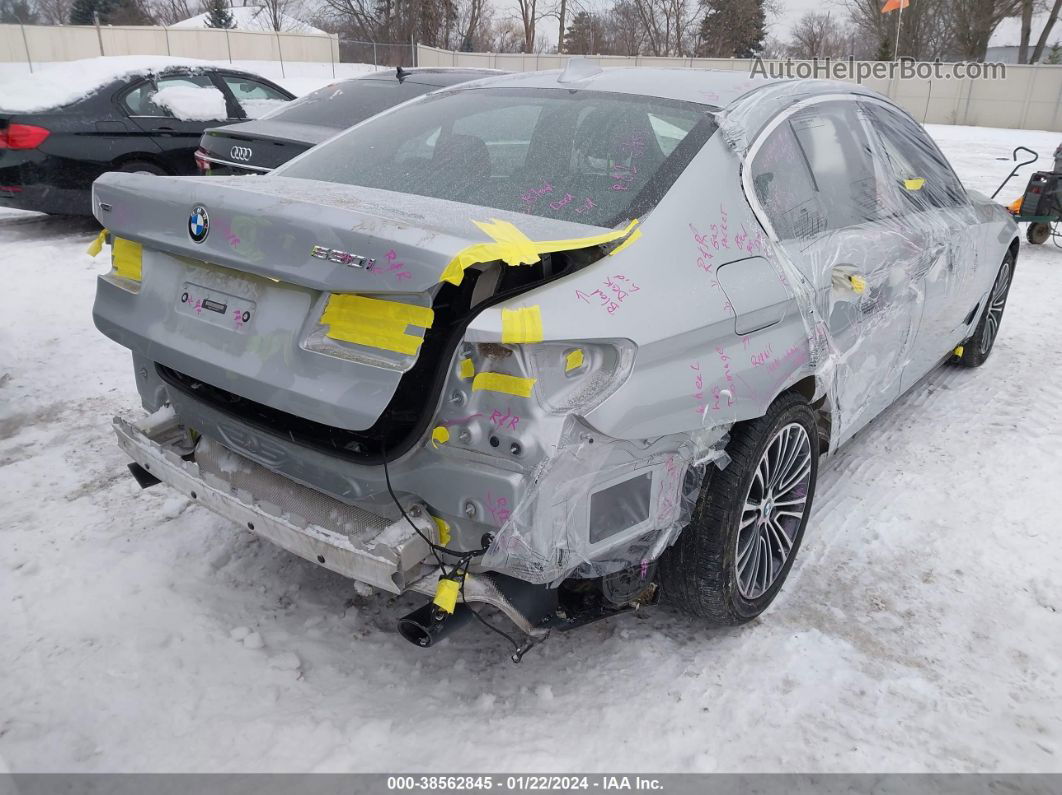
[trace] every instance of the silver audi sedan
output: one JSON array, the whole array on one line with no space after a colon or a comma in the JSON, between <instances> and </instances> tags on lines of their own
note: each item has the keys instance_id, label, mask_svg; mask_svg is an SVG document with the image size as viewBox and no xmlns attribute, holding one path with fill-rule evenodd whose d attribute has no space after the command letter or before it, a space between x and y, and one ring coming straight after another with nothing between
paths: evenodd
<instances>
[{"instance_id":1,"label":"silver audi sedan","mask_svg":"<svg viewBox=\"0 0 1062 795\"><path fill-rule=\"evenodd\" d=\"M965 189L935 144L908 114L868 88L840 83L758 80L730 72L641 69L607 70L574 60L566 70L497 77L440 90L373 117L261 177L163 178L113 172L95 182L93 210L106 230L93 250L110 245L111 269L100 277L93 315L99 330L130 350L146 417L114 420L117 437L141 486L164 481L203 505L312 562L384 591L423 593L424 604L398 622L403 636L425 647L478 619L512 640L516 659L538 638L664 599L715 625L735 625L757 617L775 598L796 558L814 498L819 463L938 364L978 367L992 353L1019 249L1016 226L1004 209ZM513 637L483 605L496 607L522 631Z\"/></svg>"}]
</instances>

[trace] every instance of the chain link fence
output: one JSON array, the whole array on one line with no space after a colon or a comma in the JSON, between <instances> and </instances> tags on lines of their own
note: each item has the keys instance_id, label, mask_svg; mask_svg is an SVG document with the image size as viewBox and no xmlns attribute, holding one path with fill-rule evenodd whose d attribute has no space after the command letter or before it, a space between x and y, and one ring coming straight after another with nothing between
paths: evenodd
<instances>
[{"instance_id":1,"label":"chain link fence","mask_svg":"<svg viewBox=\"0 0 1062 795\"><path fill-rule=\"evenodd\" d=\"M363 63L381 67L411 67L417 65L417 51L412 42L402 43L386 43L339 38L339 59L341 63Z\"/></svg>"}]
</instances>

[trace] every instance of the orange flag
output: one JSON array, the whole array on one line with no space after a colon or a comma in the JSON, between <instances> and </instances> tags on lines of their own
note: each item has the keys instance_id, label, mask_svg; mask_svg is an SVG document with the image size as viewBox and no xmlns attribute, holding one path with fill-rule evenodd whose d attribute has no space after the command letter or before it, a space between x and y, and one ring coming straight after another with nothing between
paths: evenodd
<instances>
[{"instance_id":1,"label":"orange flag","mask_svg":"<svg viewBox=\"0 0 1062 795\"><path fill-rule=\"evenodd\" d=\"M910 3L910 0L887 0L880 13L884 14L904 8L908 7Z\"/></svg>"}]
</instances>

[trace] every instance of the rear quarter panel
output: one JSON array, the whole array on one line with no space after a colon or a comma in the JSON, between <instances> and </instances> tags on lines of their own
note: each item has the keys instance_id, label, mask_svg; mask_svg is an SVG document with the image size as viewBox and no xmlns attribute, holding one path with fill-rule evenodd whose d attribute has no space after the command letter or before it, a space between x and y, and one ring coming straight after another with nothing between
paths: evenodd
<instances>
[{"instance_id":1,"label":"rear quarter panel","mask_svg":"<svg viewBox=\"0 0 1062 795\"><path fill-rule=\"evenodd\" d=\"M728 424L762 415L775 396L808 373L809 346L805 323L774 261L769 241L747 205L740 183L738 162L717 133L702 149L658 206L643 220L641 237L623 249L568 277L485 311L470 326L469 339L497 339L501 328L500 309L540 306L547 341L628 339L637 345L636 360L627 382L585 418L597 429L616 438L637 439ZM735 268L764 283L742 290L741 298L727 294L746 277ZM746 314L761 319L742 324ZM726 280L718 277L722 268L728 269ZM774 320L763 328L764 314ZM766 260L766 268L751 265Z\"/></svg>"}]
</instances>

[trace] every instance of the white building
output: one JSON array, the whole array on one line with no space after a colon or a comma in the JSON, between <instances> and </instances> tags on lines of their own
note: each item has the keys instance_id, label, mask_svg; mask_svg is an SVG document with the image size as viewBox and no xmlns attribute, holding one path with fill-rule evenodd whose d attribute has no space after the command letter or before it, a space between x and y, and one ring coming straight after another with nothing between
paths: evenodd
<instances>
[{"instance_id":1,"label":"white building","mask_svg":"<svg viewBox=\"0 0 1062 795\"><path fill-rule=\"evenodd\" d=\"M235 30L264 31L270 32L274 30L272 18L267 8L260 6L238 6L229 9L235 23ZM281 13L281 31L285 32L315 34L324 34L325 32L298 19ZM171 27L182 28L206 28L209 14L205 12L173 24Z\"/></svg>"}]
</instances>

